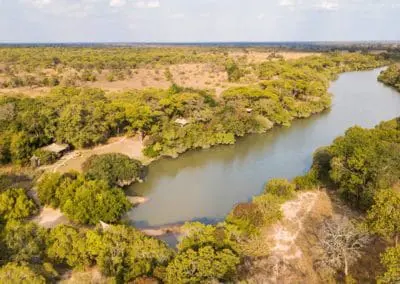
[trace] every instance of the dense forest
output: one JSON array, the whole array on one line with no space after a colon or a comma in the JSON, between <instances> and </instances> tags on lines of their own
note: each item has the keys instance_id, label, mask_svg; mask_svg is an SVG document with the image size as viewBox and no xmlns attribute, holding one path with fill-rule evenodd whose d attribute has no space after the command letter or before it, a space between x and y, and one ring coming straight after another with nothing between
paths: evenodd
<instances>
[{"instance_id":1,"label":"dense forest","mask_svg":"<svg viewBox=\"0 0 400 284\"><path fill-rule=\"evenodd\" d=\"M400 179L400 118L378 124L373 130L354 127L347 130L344 136L337 138L330 146L315 151L313 167L307 174L290 181L283 179L272 179L266 184L264 192L250 202L237 204L224 221L216 225L206 225L199 223L187 223L183 228L184 234L177 246L177 252L162 242L147 236L131 227L121 224L91 227L83 227L75 225L60 225L51 229L45 229L29 221L29 217L37 213L37 206L28 195L24 188L15 189L22 177L1 176L0 210L1 214L0 254L0 281L14 283L29 278L32 283L55 282L66 269L71 268L79 270L89 266L96 266L108 280L118 282L159 280L168 283L190 283L239 280L243 277L243 267L251 265L254 260L268 259L268 251L258 246L258 240L261 231L278 221L282 216L281 204L305 190L317 190L321 185L337 193L351 208L364 212L356 227L346 227L344 233L353 235L352 239L338 239L338 235L326 235L327 240L334 238L336 244L342 244L353 265L362 255L361 246L355 245L367 240L366 236L375 236L385 241L387 249L380 257L384 271L378 277L379 283L394 283L399 280L400 193L398 187ZM113 166L115 159L121 159L126 167L137 167L137 163L128 161L122 156L93 157L84 173L49 174L37 182L40 201L54 207L61 206L67 215L78 223L96 224L100 219L115 222L125 203L121 200L114 201L113 192L121 189L109 187L124 174L121 168L111 168L108 175L100 177L95 174L108 163ZM342 272L345 266L337 265L343 262L327 262L334 271L330 279L335 280L336 273ZM327 247L325 253L340 260L344 256L336 250L332 251ZM346 269L346 279L351 279L351 265L350 270ZM97 202L85 197L92 193ZM105 198L108 204L97 203ZM75 206L66 205L73 201Z\"/></svg>"},{"instance_id":2,"label":"dense forest","mask_svg":"<svg viewBox=\"0 0 400 284\"><path fill-rule=\"evenodd\" d=\"M0 162L4 164L11 163L25 165L32 155L45 156L50 163L53 159L36 150L52 142L67 143L74 148L84 148L106 142L109 137L124 134L133 135L138 133L145 138L145 156L156 157L163 155L174 156L193 148L205 148L218 144L233 144L236 138L249 133L262 133L276 125L288 126L293 119L306 117L330 107L331 100L328 91L329 82L341 72L353 70L361 70L381 66L385 62L378 56L354 53L344 54L333 53L321 56L317 56L294 60L267 61L256 66L258 82L250 85L228 88L218 98L210 91L185 88L173 84L168 90L151 89L112 93L107 94L99 89L68 87L55 87L48 96L32 98L26 96L6 95L0 96ZM239 65L235 64L229 67L231 77L240 77L242 71ZM28 63L16 55L15 63ZM34 58L25 59L35 62ZM9 56L9 61L15 56Z\"/></svg>"}]
</instances>

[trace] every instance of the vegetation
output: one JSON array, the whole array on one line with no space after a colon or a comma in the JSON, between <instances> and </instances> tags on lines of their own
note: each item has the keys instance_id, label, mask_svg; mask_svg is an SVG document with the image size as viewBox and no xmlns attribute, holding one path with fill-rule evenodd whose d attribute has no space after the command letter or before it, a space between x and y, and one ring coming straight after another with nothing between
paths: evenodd
<instances>
[{"instance_id":1,"label":"vegetation","mask_svg":"<svg viewBox=\"0 0 400 284\"><path fill-rule=\"evenodd\" d=\"M360 209L365 210L369 209L373 203L373 199L378 190L382 188L390 188L399 181L400 175L400 143L399 137L400 125L400 119L394 119L394 120L382 123L374 129L365 129L358 127L353 127L346 131L345 136L337 138L331 146L325 150L330 157L330 167L323 169L329 171L329 175L332 181L336 183L343 198L349 202L353 206Z\"/></svg>"},{"instance_id":2,"label":"vegetation","mask_svg":"<svg viewBox=\"0 0 400 284\"><path fill-rule=\"evenodd\" d=\"M121 189L110 187L106 181L100 180L88 180L83 175L71 173L62 175L56 174L46 174L38 184L38 195L41 202L57 208L60 207L61 211L67 215L73 221L84 224L96 224L100 221L113 223L118 221L120 218L131 206L124 193Z\"/></svg>"},{"instance_id":3,"label":"vegetation","mask_svg":"<svg viewBox=\"0 0 400 284\"><path fill-rule=\"evenodd\" d=\"M131 134L138 133L148 137L144 152L147 156L156 157L161 155L175 156L189 149L198 148L205 148L218 144L233 144L236 138L249 133L258 133L266 131L275 125L289 125L293 119L306 117L330 107L330 96L327 91L329 83L340 72L351 70L358 70L380 66L383 62L380 57L355 53L349 54L334 53L290 61L270 61L251 67L256 69L260 82L248 86L231 88L225 91L219 99L214 97L207 91L182 88L173 84L169 91L152 89L140 91L131 91L106 95L103 90L71 87L57 87L52 90L50 95L45 97L30 98L22 96L1 96L0 101L0 162L7 163L26 164L36 149L55 141L69 144L76 148L89 147L106 141L110 136L125 133ZM22 50L0 49L5 54L3 60L11 64L19 64L29 59L13 54ZM49 56L47 65L58 65L69 60ZM186 118L188 125L182 126L175 122L179 118ZM237 73L237 63L232 63L232 74ZM42 62L46 62L46 54L53 50L46 50L45 55L41 55ZM81 57L70 51L75 56L73 61ZM129 49L120 51L129 53ZM130 60L137 60L130 56ZM83 50L82 56L87 53Z\"/></svg>"},{"instance_id":4,"label":"vegetation","mask_svg":"<svg viewBox=\"0 0 400 284\"><path fill-rule=\"evenodd\" d=\"M385 266L386 270L386 271L382 276L378 278L378 283L397 283L400 279L400 246L396 246L388 249L386 251L381 257L381 261L384 266Z\"/></svg>"},{"instance_id":5,"label":"vegetation","mask_svg":"<svg viewBox=\"0 0 400 284\"><path fill-rule=\"evenodd\" d=\"M389 86L390 86L400 91L400 65L396 64L394 64L390 66L384 71L379 75L378 80Z\"/></svg>"},{"instance_id":6,"label":"vegetation","mask_svg":"<svg viewBox=\"0 0 400 284\"><path fill-rule=\"evenodd\" d=\"M24 189L8 189L0 193L0 215L4 220L15 219L22 219L32 215L37 212L37 207L33 200L28 197Z\"/></svg>"},{"instance_id":7,"label":"vegetation","mask_svg":"<svg viewBox=\"0 0 400 284\"><path fill-rule=\"evenodd\" d=\"M330 107L329 83L340 72L378 67L383 64L382 57L356 53L343 54L332 53L295 60L285 61L273 54L265 62L246 65L244 59L232 59L219 50L208 49L205 53L197 49L97 48L0 48L0 85L9 88L24 86L56 86L47 97L0 96L0 163L26 165L33 154L46 163L54 162L55 157L39 148L53 142L69 143L73 148L90 147L107 141L112 135L137 134L144 138L144 153L149 157L175 156L189 149L209 147L218 144L233 144L237 138L249 133L262 133L276 125L288 126L293 119L306 117ZM183 226L183 234L175 251L162 242L120 222L120 218L131 206L121 188L143 177L144 169L142 163L120 154L109 154L90 157L83 167L84 173L47 173L39 178L36 185L40 204L60 209L74 223L49 229L42 228L26 219L39 212L37 206L17 178L10 175L0 177L0 282L41 283L58 281L64 269L80 269L96 266L103 274L118 283L152 280L168 283L230 282L237 280L238 266L250 260L268 258L268 248L258 246L262 231L282 218L282 204L296 195L296 191L312 189L322 185L335 189L349 205L366 213L366 228L372 233L387 239L388 248L381 258L385 271L378 280L385 284L399 280L399 252L397 242L399 234L399 196L395 188L400 180L400 118L379 124L375 129L351 128L330 146L315 152L313 168L306 174L293 180L273 179L266 184L264 192L249 202L237 204L223 221L215 225L188 223ZM169 90L152 89L107 94L103 90L72 87L78 82L93 82L104 72L110 82L129 76L131 69L152 65L163 68L165 77L173 83L173 77L168 65L189 62L212 62L224 68L231 82L245 82L254 73L257 81L245 86L228 88L218 98L209 91L185 88L173 84ZM354 226L346 223L327 222L320 237L325 256L321 261L336 272L343 271L348 274L350 265L359 258L368 238ZM379 77L387 84L397 86L395 67L391 67ZM98 226L100 221L113 224Z\"/></svg>"},{"instance_id":8,"label":"vegetation","mask_svg":"<svg viewBox=\"0 0 400 284\"><path fill-rule=\"evenodd\" d=\"M144 169L142 164L139 160L131 159L127 156L122 154L112 153L111 154L95 155L88 158L83 165L83 169L88 179L97 180L103 180L107 182L110 186L118 186L123 187L143 178L144 173Z\"/></svg>"}]
</instances>

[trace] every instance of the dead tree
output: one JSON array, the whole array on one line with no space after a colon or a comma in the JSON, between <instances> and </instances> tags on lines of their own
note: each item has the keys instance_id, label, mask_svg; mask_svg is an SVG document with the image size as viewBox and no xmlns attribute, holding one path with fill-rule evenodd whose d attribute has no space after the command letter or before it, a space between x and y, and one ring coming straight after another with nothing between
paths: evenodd
<instances>
[{"instance_id":1,"label":"dead tree","mask_svg":"<svg viewBox=\"0 0 400 284\"><path fill-rule=\"evenodd\" d=\"M342 218L340 219L328 219L323 224L320 231L320 244L324 251L324 255L318 262L320 266L336 271L342 270L346 276L348 276L349 266L359 259L361 257L363 248L367 246L370 241L370 237L365 233L356 228L348 219Z\"/></svg>"}]
</instances>

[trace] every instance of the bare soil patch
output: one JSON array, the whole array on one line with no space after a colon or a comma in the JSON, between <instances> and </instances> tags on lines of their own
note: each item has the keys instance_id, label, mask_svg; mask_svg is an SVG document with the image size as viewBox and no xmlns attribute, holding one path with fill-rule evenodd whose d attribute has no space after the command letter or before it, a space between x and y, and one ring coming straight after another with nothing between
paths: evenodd
<instances>
[{"instance_id":1,"label":"bare soil patch","mask_svg":"<svg viewBox=\"0 0 400 284\"><path fill-rule=\"evenodd\" d=\"M69 223L68 218L59 210L61 209L55 209L48 207L43 207L41 210L39 215L35 217L32 221L37 223L39 225L46 228L51 228L56 226L60 224L65 224Z\"/></svg>"},{"instance_id":2,"label":"bare soil patch","mask_svg":"<svg viewBox=\"0 0 400 284\"><path fill-rule=\"evenodd\" d=\"M132 158L137 159L146 163L150 161L142 154L143 145L141 141L137 137L133 138L129 137L119 137L110 139L108 144L100 146L95 147L91 149L80 150L76 150L69 153L64 156L58 161L54 165L47 166L40 168L48 171L59 172L64 173L73 170L78 171L82 171L82 165L86 160L88 158L93 155L97 155L109 153L119 153L124 154Z\"/></svg>"}]
</instances>

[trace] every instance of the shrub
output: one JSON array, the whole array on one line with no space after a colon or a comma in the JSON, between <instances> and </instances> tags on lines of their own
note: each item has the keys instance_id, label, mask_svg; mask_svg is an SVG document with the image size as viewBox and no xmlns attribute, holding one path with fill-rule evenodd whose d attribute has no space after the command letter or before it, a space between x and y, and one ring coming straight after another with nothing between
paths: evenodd
<instances>
[{"instance_id":1,"label":"shrub","mask_svg":"<svg viewBox=\"0 0 400 284\"><path fill-rule=\"evenodd\" d=\"M25 265L20 265L16 263L9 263L0 269L0 283L4 283L35 284L44 284L47 282L43 276L39 275L32 270L29 266Z\"/></svg>"},{"instance_id":2,"label":"shrub","mask_svg":"<svg viewBox=\"0 0 400 284\"><path fill-rule=\"evenodd\" d=\"M22 219L28 217L37 212L37 207L33 200L28 197L24 189L8 189L1 193L0 194L0 216L6 220L11 219Z\"/></svg>"},{"instance_id":3,"label":"shrub","mask_svg":"<svg viewBox=\"0 0 400 284\"><path fill-rule=\"evenodd\" d=\"M34 155L40 160L40 164L43 165L48 165L54 163L58 158L57 154L56 154L52 152L39 149L38 149L34 151Z\"/></svg>"},{"instance_id":4,"label":"shrub","mask_svg":"<svg viewBox=\"0 0 400 284\"><path fill-rule=\"evenodd\" d=\"M285 199L289 199L294 196L295 188L295 184L291 183L287 179L283 179L275 178L276 179L272 179L266 184L265 189L265 193L268 193L276 195Z\"/></svg>"},{"instance_id":5,"label":"shrub","mask_svg":"<svg viewBox=\"0 0 400 284\"><path fill-rule=\"evenodd\" d=\"M209 246L205 246L196 251L191 249L182 252L175 257L173 261L168 264L166 271L166 283L202 283L215 281L228 282L231 280L236 271L236 267L240 262L239 257L235 255L232 251L228 249L216 250Z\"/></svg>"}]
</instances>

